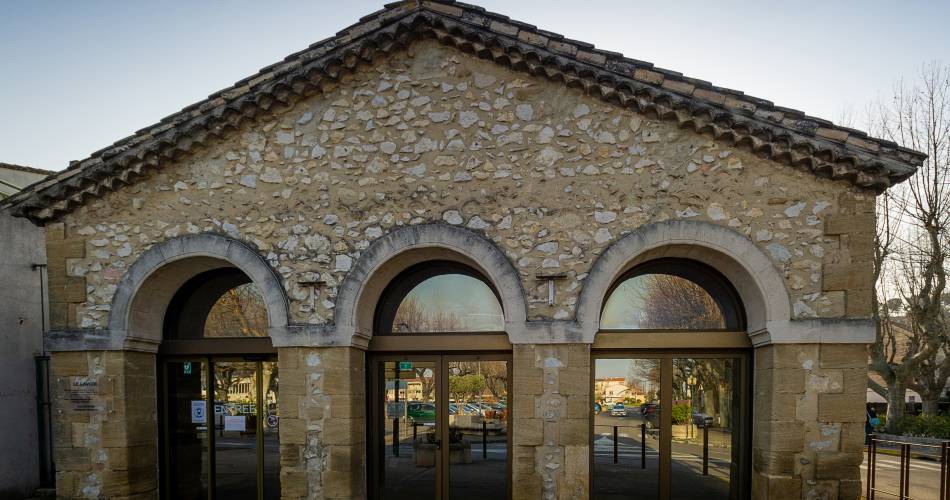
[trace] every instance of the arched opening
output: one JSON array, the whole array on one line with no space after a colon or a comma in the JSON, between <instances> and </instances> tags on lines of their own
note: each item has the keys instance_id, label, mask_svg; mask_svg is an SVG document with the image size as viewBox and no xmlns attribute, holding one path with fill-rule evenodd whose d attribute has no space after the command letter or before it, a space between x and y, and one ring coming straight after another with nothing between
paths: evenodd
<instances>
[{"instance_id":1,"label":"arched opening","mask_svg":"<svg viewBox=\"0 0 950 500\"><path fill-rule=\"evenodd\" d=\"M739 292L726 276L710 264L669 255L669 249L656 249L653 259L638 258L607 288L599 318L600 329L593 347L594 424L592 438L594 457L592 480L594 496L648 496L669 499L705 498L728 499L747 496L750 461L751 342L748 337L745 308ZM620 466L614 457L616 448L625 445L638 452L639 467ZM625 431L627 438L619 438L618 429Z\"/></svg>"},{"instance_id":2,"label":"arched opening","mask_svg":"<svg viewBox=\"0 0 950 500\"><path fill-rule=\"evenodd\" d=\"M400 267L383 271L390 279L380 289L373 313L369 363L370 424L369 485L374 498L476 498L507 497L510 491L509 388L511 365L502 297L488 276L467 259L444 250L428 250L400 255L389 263ZM434 253L445 258L413 261L421 255Z\"/></svg>"},{"instance_id":3,"label":"arched opening","mask_svg":"<svg viewBox=\"0 0 950 500\"><path fill-rule=\"evenodd\" d=\"M274 350L268 337L268 309L260 289L247 274L232 265L199 271L183 281L168 301L161 325L163 340L159 348L159 364L162 381L160 399L162 497L167 498L207 498L209 494L221 498L279 499L279 452L278 371Z\"/></svg>"},{"instance_id":4,"label":"arched opening","mask_svg":"<svg viewBox=\"0 0 950 500\"><path fill-rule=\"evenodd\" d=\"M279 458L278 369L270 334L285 332L288 325L288 303L279 277L256 251L240 241L213 234L195 234L172 239L150 247L128 269L113 295L109 324L114 346L125 350L157 352L157 400L145 391L131 406L151 408L146 415L157 415L155 434L136 438L159 443L159 490L162 498L203 499L210 496L264 499L279 498ZM126 376L139 377L138 372Z\"/></svg>"}]
</instances>

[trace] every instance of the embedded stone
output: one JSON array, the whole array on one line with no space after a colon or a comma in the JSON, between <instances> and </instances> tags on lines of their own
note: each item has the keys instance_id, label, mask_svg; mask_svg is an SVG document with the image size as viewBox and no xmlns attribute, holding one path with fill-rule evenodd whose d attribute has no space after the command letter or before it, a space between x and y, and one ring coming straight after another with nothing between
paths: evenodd
<instances>
[{"instance_id":1,"label":"embedded stone","mask_svg":"<svg viewBox=\"0 0 950 500\"><path fill-rule=\"evenodd\" d=\"M616 220L617 216L616 212L608 211L595 211L594 216L596 222L603 224L612 222Z\"/></svg>"},{"instance_id":2,"label":"embedded stone","mask_svg":"<svg viewBox=\"0 0 950 500\"><path fill-rule=\"evenodd\" d=\"M453 225L461 225L464 221L460 214L460 212L456 210L448 210L443 213L442 219L446 222Z\"/></svg>"},{"instance_id":3,"label":"embedded stone","mask_svg":"<svg viewBox=\"0 0 950 500\"><path fill-rule=\"evenodd\" d=\"M533 119L534 111L532 105L528 104L520 104L516 106L515 113L518 118L525 121L529 121Z\"/></svg>"},{"instance_id":4,"label":"embedded stone","mask_svg":"<svg viewBox=\"0 0 950 500\"><path fill-rule=\"evenodd\" d=\"M464 128L468 128L474 124L478 121L478 116L476 112L472 111L463 111L459 113L459 124Z\"/></svg>"}]
</instances>

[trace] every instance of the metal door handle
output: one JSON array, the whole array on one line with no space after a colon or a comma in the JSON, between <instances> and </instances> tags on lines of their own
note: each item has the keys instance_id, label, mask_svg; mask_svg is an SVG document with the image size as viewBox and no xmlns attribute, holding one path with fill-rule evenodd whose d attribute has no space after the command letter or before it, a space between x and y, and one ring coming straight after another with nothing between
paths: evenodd
<instances>
[{"instance_id":1,"label":"metal door handle","mask_svg":"<svg viewBox=\"0 0 950 500\"><path fill-rule=\"evenodd\" d=\"M441 449L441 440L435 440L434 443L437 447L437 449Z\"/></svg>"}]
</instances>

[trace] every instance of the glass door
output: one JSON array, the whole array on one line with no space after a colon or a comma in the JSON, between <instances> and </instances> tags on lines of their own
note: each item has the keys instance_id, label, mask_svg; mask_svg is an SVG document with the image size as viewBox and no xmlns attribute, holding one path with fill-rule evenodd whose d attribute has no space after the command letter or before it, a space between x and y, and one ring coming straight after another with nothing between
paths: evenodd
<instances>
[{"instance_id":1,"label":"glass door","mask_svg":"<svg viewBox=\"0 0 950 500\"><path fill-rule=\"evenodd\" d=\"M208 373L206 361L199 359L190 360L170 361L163 364L164 396L164 480L163 497L187 500L204 500L209 498L211 462L209 458L210 438L208 430Z\"/></svg>"},{"instance_id":2,"label":"glass door","mask_svg":"<svg viewBox=\"0 0 950 500\"><path fill-rule=\"evenodd\" d=\"M750 386L748 378L747 354L701 354L659 353L639 358L615 354L596 355L594 362L594 427L592 436L593 466L592 497L599 499L624 498L649 499L735 499L747 496L749 459L748 449L749 429L748 402Z\"/></svg>"},{"instance_id":3,"label":"glass door","mask_svg":"<svg viewBox=\"0 0 950 500\"><path fill-rule=\"evenodd\" d=\"M509 364L507 360L487 359L480 357L454 357L446 359L448 399L448 497L454 500L461 499L481 500L506 498L508 494L508 444Z\"/></svg>"},{"instance_id":4,"label":"glass door","mask_svg":"<svg viewBox=\"0 0 950 500\"><path fill-rule=\"evenodd\" d=\"M463 499L508 498L510 489L509 441L508 436L510 363L505 357L428 355L424 356L375 356L370 362L371 425L370 492L372 499Z\"/></svg>"},{"instance_id":5,"label":"glass door","mask_svg":"<svg viewBox=\"0 0 950 500\"><path fill-rule=\"evenodd\" d=\"M279 416L277 412L277 365L275 361L248 358L238 359L204 357L204 358L166 360L162 363L163 375L163 467L162 498L213 499L219 498L258 500L279 498Z\"/></svg>"}]
</instances>

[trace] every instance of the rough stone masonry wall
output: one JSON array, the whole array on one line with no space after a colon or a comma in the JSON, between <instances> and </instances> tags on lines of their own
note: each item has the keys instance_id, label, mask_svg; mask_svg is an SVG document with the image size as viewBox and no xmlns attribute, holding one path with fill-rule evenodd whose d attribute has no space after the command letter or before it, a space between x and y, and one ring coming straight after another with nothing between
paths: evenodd
<instances>
[{"instance_id":1,"label":"rough stone masonry wall","mask_svg":"<svg viewBox=\"0 0 950 500\"><path fill-rule=\"evenodd\" d=\"M115 287L133 261L152 245L183 234L215 231L252 244L280 275L287 290L293 323L332 323L338 284L373 240L399 226L436 222L467 227L497 244L521 273L531 319L573 319L578 294L593 261L610 243L648 223L681 219L709 221L748 236L772 261L785 279L795 319L867 317L870 303L863 272L873 196L844 182L827 181L648 117L581 95L580 91L516 72L426 41L345 78L342 84L277 116L244 127L225 142L197 152L133 185L92 201L64 218L49 240L52 323L53 328L106 328ZM589 360L582 361L566 346L515 346L514 490L539 491L547 498L567 498L587 487L589 387L567 389L565 384L589 384ZM345 451L363 448L364 412L360 401L341 402L363 393L363 381L346 386L349 393L329 394L330 349L281 349L282 485L286 498L359 496L364 485L362 456ZM756 383L757 437L755 484L777 498L790 490L777 487L782 480L811 492L835 485L846 498L851 479L827 481L801 461L851 457L849 439L839 438L830 450L813 450L811 438L852 426L848 410L819 412L838 390L808 383L814 374L838 369L822 365L817 346L773 346L756 355L777 363L800 363L795 349L815 349L811 367L793 375L775 369L770 384ZM81 447L58 447L66 459L63 488L95 488L94 462L110 449L91 438ZM800 422L802 448L780 442L788 421ZM547 281L537 275L561 273L553 305L548 304ZM362 354L349 353L349 375L362 370ZM154 409L154 388L141 391L144 407ZM838 397L862 406L847 384ZM794 398L795 412L767 413ZM801 393L786 397L787 383L797 388L796 376L802 379ZM566 358L569 364L545 367L546 360ZM551 405L563 398L567 401L557 412ZM315 289L308 285L318 279L326 284ZM523 397L536 407L516 404ZM354 465L348 476L340 464ZM308 365L312 353L321 364ZM807 413L817 403L818 417ZM329 417L343 411L348 418Z\"/></svg>"},{"instance_id":2,"label":"rough stone masonry wall","mask_svg":"<svg viewBox=\"0 0 950 500\"><path fill-rule=\"evenodd\" d=\"M104 498L141 499L157 497L158 468L155 358L154 354L119 351L86 351L82 352L56 352L51 354L51 376L53 395L53 432L57 498ZM67 384L75 377L98 381L98 390L92 401L98 407L97 411L76 411L72 404L63 400L63 384Z\"/></svg>"},{"instance_id":3,"label":"rough stone masonry wall","mask_svg":"<svg viewBox=\"0 0 950 500\"><path fill-rule=\"evenodd\" d=\"M362 498L365 494L365 435L366 423L364 353L360 349L345 347L326 348L284 348L277 350L280 379L279 397L281 454L281 497L285 500L309 499L313 498L334 499Z\"/></svg>"},{"instance_id":4,"label":"rough stone masonry wall","mask_svg":"<svg viewBox=\"0 0 950 500\"><path fill-rule=\"evenodd\" d=\"M786 279L797 318L842 316L844 296L840 288L826 294L821 285L823 258L838 249L839 236L825 237L822 222L843 204L872 198L846 183L819 179L810 173L776 164L694 133L585 96L559 84L530 77L425 40L346 79L345 83L270 120L244 127L227 142L197 153L136 184L91 202L65 218L64 242L86 241L81 250L67 254L64 281L85 282L85 294L73 289L63 302L79 301L74 314L54 322L54 326L105 327L115 286L129 264L149 246L178 235L208 231L222 233L253 243L285 280L294 321L315 324L332 322L337 285L369 242L395 227L432 221L468 227L495 241L522 273L532 319L570 319L585 275L599 252L622 235L648 223L676 219L708 220L747 235L767 254ZM559 281L555 305L547 304L547 282L536 278L539 273L565 273L568 279ZM299 283L322 279L327 285L315 291Z\"/></svg>"}]
</instances>

